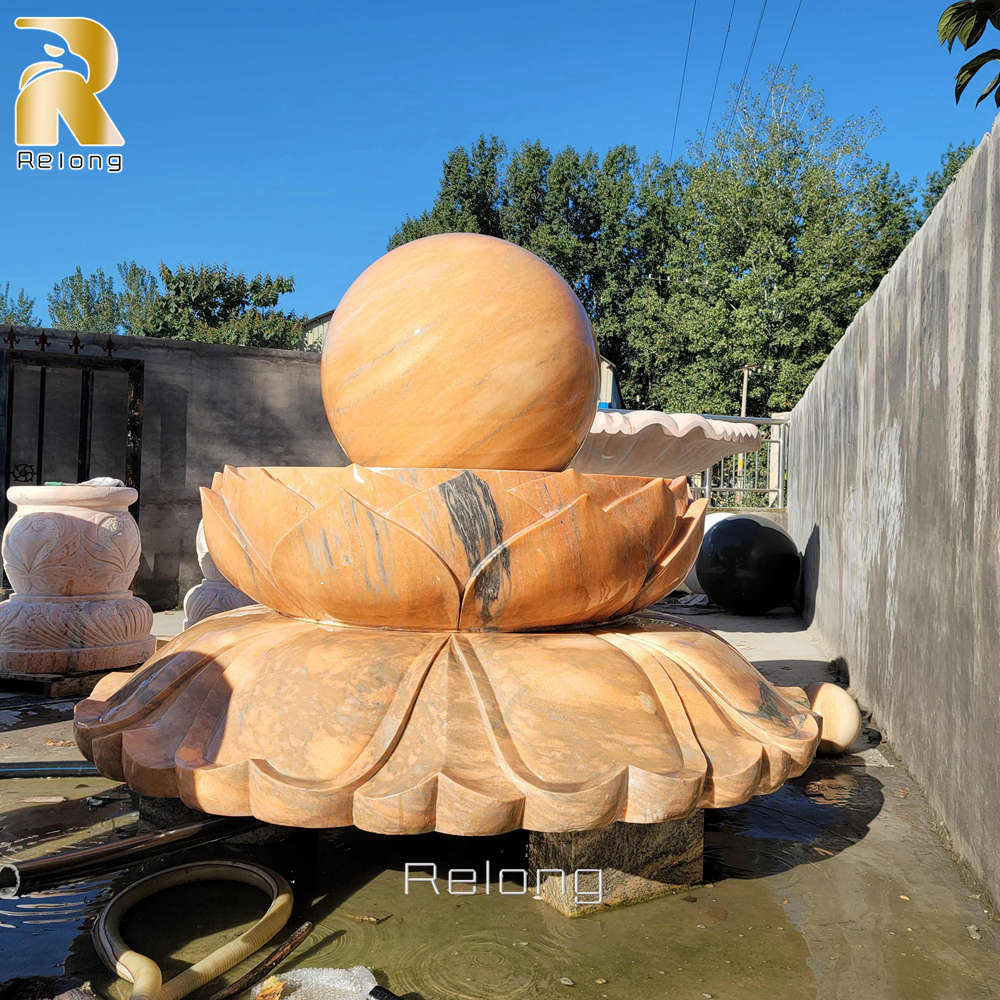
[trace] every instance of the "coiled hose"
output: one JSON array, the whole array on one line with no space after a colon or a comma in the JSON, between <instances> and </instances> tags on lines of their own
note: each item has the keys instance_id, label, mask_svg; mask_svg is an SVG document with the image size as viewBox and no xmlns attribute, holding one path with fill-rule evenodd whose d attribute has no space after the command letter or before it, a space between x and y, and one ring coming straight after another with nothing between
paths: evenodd
<instances>
[{"instance_id":1,"label":"coiled hose","mask_svg":"<svg viewBox=\"0 0 1000 1000\"><path fill-rule=\"evenodd\" d=\"M95 948L107 967L134 985L129 1000L178 1000L232 968L264 945L286 924L292 909L292 894L288 883L279 875L258 865L236 861L214 862L209 861L177 866L141 879L116 895L105 908L92 931ZM233 941L227 943L164 984L159 966L151 959L129 948L121 935L120 926L123 916L134 904L161 890L182 884L218 880L242 882L260 889L272 899L269 908L254 925Z\"/></svg>"}]
</instances>

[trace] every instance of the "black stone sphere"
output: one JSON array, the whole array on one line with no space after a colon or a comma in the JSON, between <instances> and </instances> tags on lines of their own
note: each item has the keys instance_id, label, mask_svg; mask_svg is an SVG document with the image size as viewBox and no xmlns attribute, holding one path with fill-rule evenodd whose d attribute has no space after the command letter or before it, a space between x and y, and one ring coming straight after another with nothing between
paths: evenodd
<instances>
[{"instance_id":1,"label":"black stone sphere","mask_svg":"<svg viewBox=\"0 0 1000 1000\"><path fill-rule=\"evenodd\" d=\"M707 531L696 560L696 574L701 587L712 602L737 614L760 615L779 607L792 604L801 569L801 559L794 541L777 523L760 515L736 514L718 521Z\"/></svg>"}]
</instances>

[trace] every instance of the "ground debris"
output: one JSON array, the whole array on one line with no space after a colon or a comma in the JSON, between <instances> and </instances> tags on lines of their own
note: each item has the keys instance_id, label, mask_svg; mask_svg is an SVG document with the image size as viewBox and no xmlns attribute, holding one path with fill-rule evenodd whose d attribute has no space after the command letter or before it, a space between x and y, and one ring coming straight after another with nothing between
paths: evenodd
<instances>
[{"instance_id":1,"label":"ground debris","mask_svg":"<svg viewBox=\"0 0 1000 1000\"><path fill-rule=\"evenodd\" d=\"M282 994L284 986L284 982L275 976L271 976L262 984L256 995L256 1000L279 1000Z\"/></svg>"},{"instance_id":2,"label":"ground debris","mask_svg":"<svg viewBox=\"0 0 1000 1000\"><path fill-rule=\"evenodd\" d=\"M978 926L971 924L967 926L966 930L970 938L977 941L982 939L982 934Z\"/></svg>"},{"instance_id":3,"label":"ground debris","mask_svg":"<svg viewBox=\"0 0 1000 1000\"><path fill-rule=\"evenodd\" d=\"M391 913L378 915L362 914L354 914L345 912L340 915L346 918L358 922L379 924L389 919L392 915Z\"/></svg>"}]
</instances>

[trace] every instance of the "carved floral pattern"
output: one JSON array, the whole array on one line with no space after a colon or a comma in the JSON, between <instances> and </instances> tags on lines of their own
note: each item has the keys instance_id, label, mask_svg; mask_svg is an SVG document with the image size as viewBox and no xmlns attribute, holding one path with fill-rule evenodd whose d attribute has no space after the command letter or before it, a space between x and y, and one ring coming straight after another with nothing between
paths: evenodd
<instances>
[{"instance_id":1,"label":"carved floral pattern","mask_svg":"<svg viewBox=\"0 0 1000 1000\"><path fill-rule=\"evenodd\" d=\"M190 589L185 596L183 604L184 612L184 620L183 627L186 629L212 615L232 610L254 604L253 600L226 581L206 580Z\"/></svg>"},{"instance_id":2,"label":"carved floral pattern","mask_svg":"<svg viewBox=\"0 0 1000 1000\"><path fill-rule=\"evenodd\" d=\"M561 473L433 469L370 469L354 465L344 468L226 468L202 494L205 533L214 562L232 584L262 604L299 619L392 627L516 631L604 621L648 607L678 585L694 559L702 536L705 501L690 502L685 480L583 475L570 469Z\"/></svg>"},{"instance_id":3,"label":"carved floral pattern","mask_svg":"<svg viewBox=\"0 0 1000 1000\"><path fill-rule=\"evenodd\" d=\"M120 668L142 662L155 647L152 610L146 602L128 592L140 559L140 530L126 508L137 498L136 490L111 483L98 483L12 487L7 496L18 508L3 534L2 552L5 569L16 593L0 606L0 670L17 675L82 673Z\"/></svg>"},{"instance_id":4,"label":"carved floral pattern","mask_svg":"<svg viewBox=\"0 0 1000 1000\"><path fill-rule=\"evenodd\" d=\"M819 737L818 723L800 689L773 687L728 644L703 630L668 620L634 619L621 627L535 634L385 630L300 622L257 606L212 617L175 638L133 675L109 675L76 710L78 744L106 776L127 781L143 795L177 796L198 809L297 826L328 827L352 824L381 833L494 834L520 827L548 831L596 828L616 820L654 822L682 817L696 808L732 805L775 789L809 765Z\"/></svg>"},{"instance_id":5,"label":"carved floral pattern","mask_svg":"<svg viewBox=\"0 0 1000 1000\"><path fill-rule=\"evenodd\" d=\"M35 650L62 650L109 646L137 641L148 636L153 624L153 614L149 605L141 599L132 596L125 598L61 603L21 602L15 598L0 604L0 649Z\"/></svg>"},{"instance_id":6,"label":"carved floral pattern","mask_svg":"<svg viewBox=\"0 0 1000 1000\"><path fill-rule=\"evenodd\" d=\"M135 521L127 512L110 514L81 507L68 506L62 510L42 510L20 507L8 526L3 538L2 555L7 574L16 592L20 594L59 596L121 592L127 590L138 567L140 552L140 535Z\"/></svg>"}]
</instances>

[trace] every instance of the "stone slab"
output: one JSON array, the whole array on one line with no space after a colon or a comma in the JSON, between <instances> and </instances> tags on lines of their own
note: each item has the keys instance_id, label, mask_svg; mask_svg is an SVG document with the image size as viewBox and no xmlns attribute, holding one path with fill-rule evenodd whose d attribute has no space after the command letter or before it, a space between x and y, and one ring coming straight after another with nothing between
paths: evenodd
<instances>
[{"instance_id":1,"label":"stone slab","mask_svg":"<svg viewBox=\"0 0 1000 1000\"><path fill-rule=\"evenodd\" d=\"M684 889L700 882L702 877L704 833L704 811L698 810L683 819L659 823L643 824L617 822L601 829L563 833L530 832L528 840L529 867L534 871L553 870L552 874L540 878L540 897L564 916L577 917L614 907L633 904Z\"/></svg>"}]
</instances>

